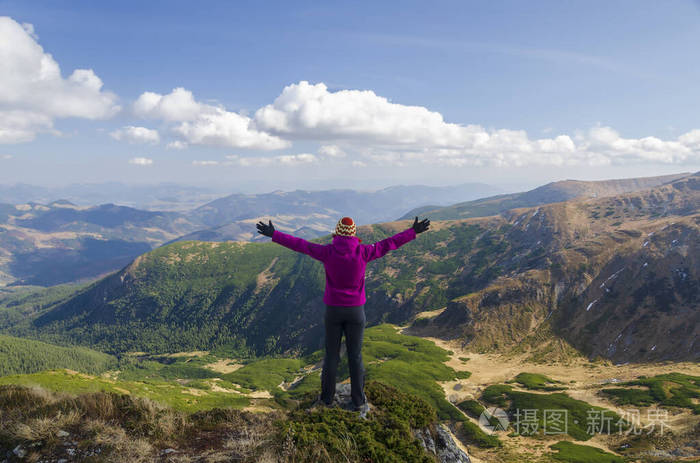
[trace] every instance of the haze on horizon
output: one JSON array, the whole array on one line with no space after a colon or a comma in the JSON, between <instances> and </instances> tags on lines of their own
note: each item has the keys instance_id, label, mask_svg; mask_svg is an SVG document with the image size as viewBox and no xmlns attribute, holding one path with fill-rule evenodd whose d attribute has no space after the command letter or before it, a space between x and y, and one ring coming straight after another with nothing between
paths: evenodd
<instances>
[{"instance_id":1,"label":"haze on horizon","mask_svg":"<svg viewBox=\"0 0 700 463\"><path fill-rule=\"evenodd\" d=\"M205 8L194 8L190 2L73 2L59 6L56 2L0 0L0 184L57 185L106 182L145 183L170 182L256 192L279 189L372 188L415 183L434 185L475 182L526 187L568 178L591 180L659 175L700 170L700 93L695 90L700 74L700 8L695 1L644 2L491 2L483 4L461 2L377 4L253 3L209 2Z\"/></svg>"}]
</instances>

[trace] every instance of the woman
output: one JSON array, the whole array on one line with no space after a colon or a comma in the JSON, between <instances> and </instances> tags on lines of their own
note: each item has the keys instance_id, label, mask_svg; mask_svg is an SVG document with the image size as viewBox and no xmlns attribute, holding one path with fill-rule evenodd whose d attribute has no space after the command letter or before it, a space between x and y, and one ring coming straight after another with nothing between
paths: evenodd
<instances>
[{"instance_id":1,"label":"woman","mask_svg":"<svg viewBox=\"0 0 700 463\"><path fill-rule=\"evenodd\" d=\"M272 241L291 249L308 255L324 264L326 276L326 284L323 300L327 307L324 318L325 328L325 355L322 374L322 391L320 399L327 406L332 405L335 393L336 373L340 355L341 337L345 333L348 361L351 380L351 396L354 408L364 419L369 409L364 393L364 373L361 350L365 321L364 305L366 301L365 290L365 269L368 262L384 256L387 252L398 248L429 228L430 222L427 218L419 222L417 216L411 228L371 245L361 244L361 240L356 237L356 225L350 217L343 217L337 224L332 243L327 245L316 244L275 230L271 222L267 225L262 222L257 223L258 232L273 239Z\"/></svg>"}]
</instances>

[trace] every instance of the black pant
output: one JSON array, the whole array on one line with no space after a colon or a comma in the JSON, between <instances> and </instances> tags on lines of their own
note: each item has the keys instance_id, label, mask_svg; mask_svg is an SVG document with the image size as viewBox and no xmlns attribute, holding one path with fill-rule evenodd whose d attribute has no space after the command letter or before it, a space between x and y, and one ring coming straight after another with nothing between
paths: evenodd
<instances>
[{"instance_id":1,"label":"black pant","mask_svg":"<svg viewBox=\"0 0 700 463\"><path fill-rule=\"evenodd\" d=\"M353 405L360 406L366 402L364 391L364 371L361 351L365 322L364 305L352 307L327 306L324 319L325 325L325 355L322 374L322 391L321 398L327 405L332 403L335 392L337 368L340 358L341 336L345 333L349 369L351 381L351 396Z\"/></svg>"}]
</instances>

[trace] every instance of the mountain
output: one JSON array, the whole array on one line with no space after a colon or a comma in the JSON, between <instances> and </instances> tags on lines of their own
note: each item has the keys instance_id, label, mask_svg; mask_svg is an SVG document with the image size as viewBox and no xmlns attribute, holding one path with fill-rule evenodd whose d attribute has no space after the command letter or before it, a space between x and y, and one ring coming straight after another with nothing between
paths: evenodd
<instances>
[{"instance_id":1,"label":"mountain","mask_svg":"<svg viewBox=\"0 0 700 463\"><path fill-rule=\"evenodd\" d=\"M409 323L419 312L445 308L432 319L418 318L411 329L417 333L461 340L475 350L527 350L533 355L565 355L574 348L593 357L602 356L618 362L698 358L700 268L697 260L700 235L700 174L694 174L652 189L604 198L574 200L532 208L515 209L500 216L434 222L430 232L367 267L367 323ZM169 352L225 346L231 349L259 354L283 352L308 352L320 347L322 314L323 270L319 263L270 243L224 243L176 242L143 255L121 271L91 285L70 298L41 311L24 322L3 328L10 333L64 342L74 342L116 352L135 350ZM411 222L397 222L360 227L359 236L370 243L408 227Z\"/></svg>"},{"instance_id":2,"label":"mountain","mask_svg":"<svg viewBox=\"0 0 700 463\"><path fill-rule=\"evenodd\" d=\"M272 220L281 230L301 234L307 237L319 237L331 231L339 218L346 215L351 216L359 223L374 223L393 220L398 211L405 211L427 204L445 205L481 197L499 192L495 187L479 183L469 183L455 186L435 187L419 185L395 186L375 191L362 191L345 189L318 191L297 190L289 192L277 191L270 193L254 195L235 194L215 200L192 211L190 217L211 227L185 236L180 240L203 240L212 241L241 240L258 240L254 225L259 220Z\"/></svg>"},{"instance_id":3,"label":"mountain","mask_svg":"<svg viewBox=\"0 0 700 463\"><path fill-rule=\"evenodd\" d=\"M116 182L71 184L63 186L46 187L24 184L0 185L0 203L21 204L32 202L46 204L61 198L84 207L110 203L115 203L139 209L163 211L183 211L190 210L216 198L221 196L221 192L216 189L169 183L164 183L151 185L129 184Z\"/></svg>"},{"instance_id":4,"label":"mountain","mask_svg":"<svg viewBox=\"0 0 700 463\"><path fill-rule=\"evenodd\" d=\"M508 347L520 350L558 351L564 355L569 344L591 357L609 358L616 362L666 360L697 360L700 356L700 192L700 174L695 174L653 189L600 199L575 200L528 209L517 209L504 214L503 223L508 228L507 241L514 252L493 256L492 268L501 268L501 275L483 288L451 300L443 311L433 318L415 321L413 332L460 339L472 348L487 351ZM513 266L509 260L530 262L522 271L507 271Z\"/></svg>"},{"instance_id":5,"label":"mountain","mask_svg":"<svg viewBox=\"0 0 700 463\"><path fill-rule=\"evenodd\" d=\"M623 179L599 181L589 181L567 180L550 183L526 192L500 195L464 202L441 208L428 206L415 209L402 216L399 220L412 218L416 215L426 215L435 220L450 220L495 215L511 209L526 207L531 207L578 198L597 198L622 194L656 187L690 175L689 172L671 175L642 178Z\"/></svg>"},{"instance_id":6,"label":"mountain","mask_svg":"<svg viewBox=\"0 0 700 463\"><path fill-rule=\"evenodd\" d=\"M386 220L394 216L396 210L405 210L432 200L444 204L493 193L495 188L481 184L466 184L450 187L396 186L373 192L346 190L277 192L259 195L232 195L191 210L176 212L146 210L112 204L83 206L64 199L47 203L29 202L18 204L0 203L0 285L51 285L94 278L122 267L138 256L164 243L181 240L225 241L232 240L261 240L253 224L262 217L273 219L279 228L309 238L321 236L333 228L338 218L344 214L353 215L362 221ZM189 204L184 197L191 191L193 201L203 197L204 191L185 189L181 191L170 185L134 186L132 193L122 184L100 184L108 190L99 194L94 191L99 185L75 185L64 188L65 192L77 195L84 201L89 192L91 201L111 195L127 199L142 196L144 201L158 194L162 205L171 200L181 205ZM0 187L0 196L11 197L13 193L21 193L31 197L48 195L57 189L34 190L31 186L19 185L14 188Z\"/></svg>"},{"instance_id":7,"label":"mountain","mask_svg":"<svg viewBox=\"0 0 700 463\"><path fill-rule=\"evenodd\" d=\"M28 203L15 205L5 204L0 205L0 283L51 285L99 276L122 267L139 255L163 243L202 226L179 213L147 211L111 204L88 207L78 206L66 200L59 200L48 204Z\"/></svg>"}]
</instances>

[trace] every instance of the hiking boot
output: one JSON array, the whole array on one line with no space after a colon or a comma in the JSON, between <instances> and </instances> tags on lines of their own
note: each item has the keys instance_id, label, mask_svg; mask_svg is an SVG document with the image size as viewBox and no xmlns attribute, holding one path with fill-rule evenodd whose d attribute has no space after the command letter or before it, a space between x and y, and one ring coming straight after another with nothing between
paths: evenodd
<instances>
[{"instance_id":1,"label":"hiking boot","mask_svg":"<svg viewBox=\"0 0 700 463\"><path fill-rule=\"evenodd\" d=\"M309 407L309 411L313 410L317 410L321 409L330 408L337 404L336 403L335 399L329 404L327 403L319 396L313 404Z\"/></svg>"},{"instance_id":2,"label":"hiking boot","mask_svg":"<svg viewBox=\"0 0 700 463\"><path fill-rule=\"evenodd\" d=\"M358 415L360 419L367 420L368 418L368 414L370 410L370 405L366 402L362 404L362 405L354 407L354 411L359 412Z\"/></svg>"}]
</instances>

